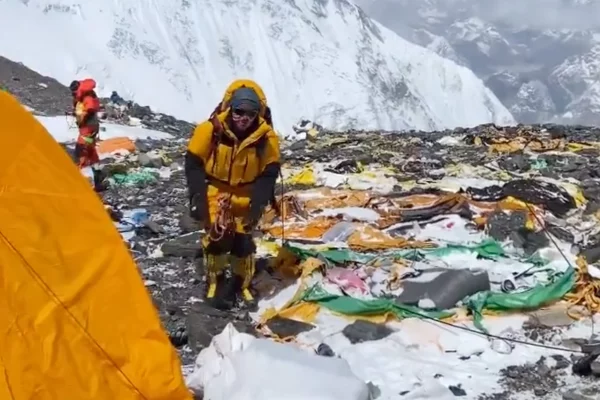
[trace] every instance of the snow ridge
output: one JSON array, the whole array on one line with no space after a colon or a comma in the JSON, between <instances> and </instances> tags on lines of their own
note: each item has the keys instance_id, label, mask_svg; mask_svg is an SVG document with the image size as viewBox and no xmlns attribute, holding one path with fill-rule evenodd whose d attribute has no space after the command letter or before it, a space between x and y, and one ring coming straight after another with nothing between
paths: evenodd
<instances>
[{"instance_id":1,"label":"snow ridge","mask_svg":"<svg viewBox=\"0 0 600 400\"><path fill-rule=\"evenodd\" d=\"M231 80L240 77L255 78L263 87L273 108L275 125L284 135L301 117L314 120L331 129L379 129L394 130L411 129L432 130L487 123L514 124L513 116L471 71L437 55L428 49L410 43L366 16L360 8L345 0L187 0L169 1L127 0L79 1L57 0L0 0L0 23L14 40L0 40L0 54L67 84L76 77L93 76L99 81L101 94L106 95L115 90L125 97L183 119L199 121L208 116Z\"/></svg>"}]
</instances>

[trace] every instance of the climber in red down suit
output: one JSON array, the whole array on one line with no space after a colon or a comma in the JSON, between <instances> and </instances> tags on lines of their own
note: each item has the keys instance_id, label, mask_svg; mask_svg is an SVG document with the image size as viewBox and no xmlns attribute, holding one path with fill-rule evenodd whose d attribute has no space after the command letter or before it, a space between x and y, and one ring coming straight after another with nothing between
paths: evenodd
<instances>
[{"instance_id":1,"label":"climber in red down suit","mask_svg":"<svg viewBox=\"0 0 600 400\"><path fill-rule=\"evenodd\" d=\"M99 157L96 148L100 126L98 114L100 110L100 101L95 91L96 83L94 79L84 79L79 81L73 81L70 85L70 89L72 93L74 110L73 114L75 117L79 132L75 149L75 156L80 168L90 167L99 162Z\"/></svg>"}]
</instances>

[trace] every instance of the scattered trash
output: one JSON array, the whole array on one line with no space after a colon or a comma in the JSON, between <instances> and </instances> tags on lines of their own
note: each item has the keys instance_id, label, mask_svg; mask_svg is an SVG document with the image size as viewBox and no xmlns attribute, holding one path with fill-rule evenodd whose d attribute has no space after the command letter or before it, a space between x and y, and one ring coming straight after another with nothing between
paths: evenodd
<instances>
[{"instance_id":1,"label":"scattered trash","mask_svg":"<svg viewBox=\"0 0 600 400\"><path fill-rule=\"evenodd\" d=\"M130 171L126 174L115 174L110 177L109 180L113 185L120 186L120 185L142 187L156 183L158 180L157 173L150 170L146 169L144 170L134 171Z\"/></svg>"},{"instance_id":2,"label":"scattered trash","mask_svg":"<svg viewBox=\"0 0 600 400\"><path fill-rule=\"evenodd\" d=\"M356 357L354 348L384 348L400 360L410 354L410 339L418 349L429 334L425 326L458 325L477 334L445 326L462 345L449 343L449 338L430 338L444 349L442 357L448 357L468 370L470 360L482 360L484 351L515 364L496 368L504 386L513 391L524 390L526 377L535 372L540 376L536 393L549 393L557 377L523 355L522 346L512 341L533 341L560 347L562 339L544 332L577 326L577 319L600 309L593 293L599 287L596 251L600 246L600 215L592 204L600 202L600 148L592 134L553 140L543 129L482 127L457 132L385 134L365 132L333 133L319 128L318 135L307 134L314 126L305 122L307 140L290 144L282 150L286 160L276 194L277 208L268 208L259 225L257 241L261 258L253 285L262 292L259 311L241 319L229 312L211 309L198 298L202 267L199 241L203 233L195 221L189 221L182 175L176 165L182 165L182 146L136 142L135 154L115 154L105 159L103 168L114 188L107 193L108 199L127 196L138 208L120 207L119 227L137 252L149 280L148 289L160 296L181 291L187 294L182 302L192 307L185 330L178 328L176 316L166 319L171 338L188 364L201 348L206 359L212 338L224 329L229 321L235 321L237 331L257 334L251 323L261 325L261 334L328 359L347 359L354 369L362 362L374 371L385 368ZM468 397L479 395L472 383L442 377L435 368L415 360L417 370L433 372L427 377L402 370L402 383L393 394L383 371L381 380L366 389L371 397L430 395ZM502 331L493 339L481 335L498 331L489 315L500 316L522 314L531 318L523 328ZM243 336L230 360L243 360L247 337ZM594 376L595 363L580 361L576 370ZM422 321L411 340L411 321ZM347 348L342 348L330 335L342 337ZM564 362L557 361L553 371L565 371ZM179 282L159 276L187 276ZM205 382L196 384L204 390L215 385ZM190 379L204 369L199 363ZM565 311L552 308L564 303ZM191 352L183 351L186 339Z\"/></svg>"}]
</instances>

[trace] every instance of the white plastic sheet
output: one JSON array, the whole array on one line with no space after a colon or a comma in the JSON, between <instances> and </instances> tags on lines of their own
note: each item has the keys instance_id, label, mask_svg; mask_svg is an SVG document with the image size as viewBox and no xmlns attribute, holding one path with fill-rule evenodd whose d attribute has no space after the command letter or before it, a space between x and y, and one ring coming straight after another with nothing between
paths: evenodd
<instances>
[{"instance_id":1,"label":"white plastic sheet","mask_svg":"<svg viewBox=\"0 0 600 400\"><path fill-rule=\"evenodd\" d=\"M203 393L205 400L307 400L369 400L369 386L355 376L346 361L335 357L323 357L289 344L283 344L264 339L257 339L249 335L237 332L230 323L222 333L214 337L210 346L199 354L194 372L188 377L187 384L196 394Z\"/></svg>"}]
</instances>

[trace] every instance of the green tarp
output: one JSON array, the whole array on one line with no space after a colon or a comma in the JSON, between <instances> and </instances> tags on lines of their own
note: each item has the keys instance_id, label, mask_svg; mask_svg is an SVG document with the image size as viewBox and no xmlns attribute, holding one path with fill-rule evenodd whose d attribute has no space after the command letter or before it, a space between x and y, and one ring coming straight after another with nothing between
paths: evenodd
<instances>
[{"instance_id":1,"label":"green tarp","mask_svg":"<svg viewBox=\"0 0 600 400\"><path fill-rule=\"evenodd\" d=\"M496 241L492 239L486 240L479 244L471 246L457 245L448 245L444 247L434 248L410 249L381 252L376 254L358 253L348 249L311 250L303 248L295 247L286 243L286 248L302 259L310 257L315 257L331 263L342 264L350 262L367 263L380 259L393 258L402 258L418 260L425 258L427 256L442 257L452 253L461 252L475 252L480 257L494 260L505 256L504 248Z\"/></svg>"},{"instance_id":2,"label":"green tarp","mask_svg":"<svg viewBox=\"0 0 600 400\"><path fill-rule=\"evenodd\" d=\"M570 266L565 273L555 275L553 281L546 285L539 285L526 291L517 293L504 293L488 291L478 293L465 299L464 303L473 316L475 326L486 333L486 330L482 323L484 310L507 311L532 310L561 299L567 293L571 291L576 281L575 270ZM334 295L315 285L307 290L297 301L315 302L324 307L338 313L350 315L381 315L390 312L401 318L409 317L442 318L452 315L451 311L440 311L434 312L422 310L417 307L397 304L393 299L385 299L363 300L347 296ZM494 258L506 255L497 242L490 240L473 247L461 246L448 246L444 248L395 251L377 256L357 253L346 249L338 249L322 251L312 251L287 245L287 248L301 258L314 257L333 263L358 262L366 263L376 258L391 257L402 257L409 258L416 254L422 257L428 254L434 254L440 256L456 251L476 251L481 257ZM541 259L534 257L528 262L543 263Z\"/></svg>"},{"instance_id":3,"label":"green tarp","mask_svg":"<svg viewBox=\"0 0 600 400\"><path fill-rule=\"evenodd\" d=\"M132 171L125 174L115 174L110 177L110 182L114 185L135 186L142 187L159 181L155 172L150 170L140 170L138 171Z\"/></svg>"},{"instance_id":4,"label":"green tarp","mask_svg":"<svg viewBox=\"0 0 600 400\"><path fill-rule=\"evenodd\" d=\"M343 296L332 294L327 292L318 285L314 285L305 292L297 301L314 302L330 310L341 314L350 315L359 315L366 316L383 315L387 313L391 313L395 315L400 319L410 317L426 317L438 319L453 315L453 312L441 311L426 311L414 306L404 305L397 304L394 300L388 299L383 299L363 300L348 296Z\"/></svg>"},{"instance_id":5,"label":"green tarp","mask_svg":"<svg viewBox=\"0 0 600 400\"><path fill-rule=\"evenodd\" d=\"M562 276L557 276L552 283L545 285L539 285L529 290L518 293L504 293L488 291L478 293L468 298L465 303L468 309L472 312L475 326L479 329L486 331L482 324L482 311L486 309L500 311L529 310L537 309L544 305L560 300L563 296L572 290L576 281L576 276L574 268L570 267Z\"/></svg>"}]
</instances>

